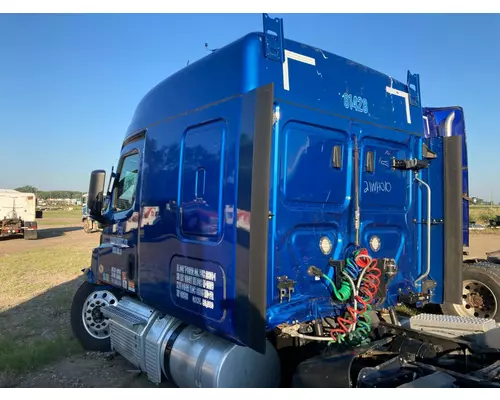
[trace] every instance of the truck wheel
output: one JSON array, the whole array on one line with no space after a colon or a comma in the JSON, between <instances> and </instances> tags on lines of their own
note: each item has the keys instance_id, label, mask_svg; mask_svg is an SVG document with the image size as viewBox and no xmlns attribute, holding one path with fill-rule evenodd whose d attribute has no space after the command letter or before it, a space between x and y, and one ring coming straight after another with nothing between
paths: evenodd
<instances>
[{"instance_id":1,"label":"truck wheel","mask_svg":"<svg viewBox=\"0 0 500 400\"><path fill-rule=\"evenodd\" d=\"M99 308L109 305L116 305L121 296L113 289L109 290L85 281L77 291L74 297L71 308L71 324L73 332L75 336L86 350L93 351L106 352L111 350L108 318L104 317Z\"/></svg>"},{"instance_id":2,"label":"truck wheel","mask_svg":"<svg viewBox=\"0 0 500 400\"><path fill-rule=\"evenodd\" d=\"M463 267L462 304L445 303L441 307L443 313L449 315L453 315L465 317L473 317L494 319L496 322L500 322L500 267L495 264L483 262L477 263L464 263Z\"/></svg>"}]
</instances>

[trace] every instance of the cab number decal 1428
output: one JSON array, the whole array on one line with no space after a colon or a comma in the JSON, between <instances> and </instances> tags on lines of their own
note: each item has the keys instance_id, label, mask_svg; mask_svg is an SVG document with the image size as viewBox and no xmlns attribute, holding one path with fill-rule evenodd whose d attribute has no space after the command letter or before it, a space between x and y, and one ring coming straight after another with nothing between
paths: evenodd
<instances>
[{"instance_id":1,"label":"cab number decal 1428","mask_svg":"<svg viewBox=\"0 0 500 400\"><path fill-rule=\"evenodd\" d=\"M348 93L343 93L342 97L344 101L344 107L347 109L354 110L358 112L367 114L368 112L368 103L367 99L360 96L353 95Z\"/></svg>"}]
</instances>

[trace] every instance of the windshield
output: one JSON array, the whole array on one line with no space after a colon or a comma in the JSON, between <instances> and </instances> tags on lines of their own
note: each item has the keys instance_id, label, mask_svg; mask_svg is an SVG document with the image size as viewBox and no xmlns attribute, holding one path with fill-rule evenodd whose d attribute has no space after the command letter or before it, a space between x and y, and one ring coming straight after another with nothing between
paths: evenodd
<instances>
[{"instance_id":1,"label":"windshield","mask_svg":"<svg viewBox=\"0 0 500 400\"><path fill-rule=\"evenodd\" d=\"M139 165L139 153L134 153L127 156L123 159L121 169L118 173L117 181L114 196L114 208L116 212L129 210L133 206L135 199Z\"/></svg>"}]
</instances>

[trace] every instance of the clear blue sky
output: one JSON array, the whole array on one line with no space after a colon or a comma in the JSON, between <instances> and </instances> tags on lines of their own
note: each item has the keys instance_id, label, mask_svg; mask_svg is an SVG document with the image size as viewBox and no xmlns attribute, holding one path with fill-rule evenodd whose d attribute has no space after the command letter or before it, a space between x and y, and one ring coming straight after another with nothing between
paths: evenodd
<instances>
[{"instance_id":1,"label":"clear blue sky","mask_svg":"<svg viewBox=\"0 0 500 400\"><path fill-rule=\"evenodd\" d=\"M0 136L1 140L0 187L14 187L29 184L45 190L87 190L90 170L98 168L107 168L116 163L122 139L138 101L154 85L182 67L206 55L205 42L212 48L222 46L251 31L261 31L261 14L213 15L5 15L0 15ZM420 73L423 102L428 106L462 105L465 110L469 149L471 195L489 199L492 190L494 200L500 201L499 161L500 133L495 121L500 113L500 15L313 15L274 15L284 17L285 36L349 58L404 81L407 69ZM12 149L12 155L6 156L6 149Z\"/></svg>"}]
</instances>

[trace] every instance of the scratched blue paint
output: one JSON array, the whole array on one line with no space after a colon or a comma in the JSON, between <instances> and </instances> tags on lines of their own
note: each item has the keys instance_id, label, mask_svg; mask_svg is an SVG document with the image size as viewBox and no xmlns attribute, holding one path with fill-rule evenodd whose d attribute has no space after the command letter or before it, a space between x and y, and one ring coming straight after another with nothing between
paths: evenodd
<instances>
[{"instance_id":1,"label":"scratched blue paint","mask_svg":"<svg viewBox=\"0 0 500 400\"><path fill-rule=\"evenodd\" d=\"M263 34L252 33L191 64L154 87L139 103L125 137L147 128L145 139L127 144L120 154L136 149L142 154L136 203L130 212L114 215L115 224L104 229L98 259L93 264L93 270L102 263L107 274L114 267L126 272L132 255L138 267L134 288L143 301L159 310L238 342L242 342L236 331L234 304L239 285L247 284L236 279L239 264L236 257L236 245L245 245L237 236L238 204L249 204L250 192L238 192L238 170L251 161L240 158L243 101L241 95L271 82L275 83L274 104L275 120L272 137L269 210L274 216L269 223L267 279L267 326L271 328L282 322L344 312L341 305L331 303L327 286L306 274L308 266L315 265L331 275L328 265L329 258L341 259L354 240L353 213L354 180L353 171L354 137L359 144L360 164L361 245L368 248L373 234L381 238L381 248L371 256L395 258L400 272L392 282L387 304L395 304L399 291L412 290L412 282L422 272L421 228L412 221L421 218L421 193L410 172L391 171L391 157L406 159L417 157L425 140L421 105L410 105L408 115L404 97L388 93L388 88L408 93L406 84L340 56L290 40L283 41L285 50L314 60L314 65L288 58L289 91L284 87L284 64L264 57ZM213 308L190 304L177 296L176 271L178 257L183 257L195 267L216 272L220 279L215 284ZM283 275L297 282L291 299L280 303L276 279ZM116 236L116 226L121 226L129 245L120 256L111 252L110 238ZM220 127L214 134L198 135L192 145L186 145L186 133L205 125ZM200 203L192 199L199 190L199 168L204 168L205 195ZM144 210L149 207L158 209L152 223L142 226ZM332 241L332 253L324 255L318 245L324 235ZM341 147L341 165L338 169L332 164L333 146ZM365 171L366 155L370 150L374 155L374 172Z\"/></svg>"}]
</instances>

